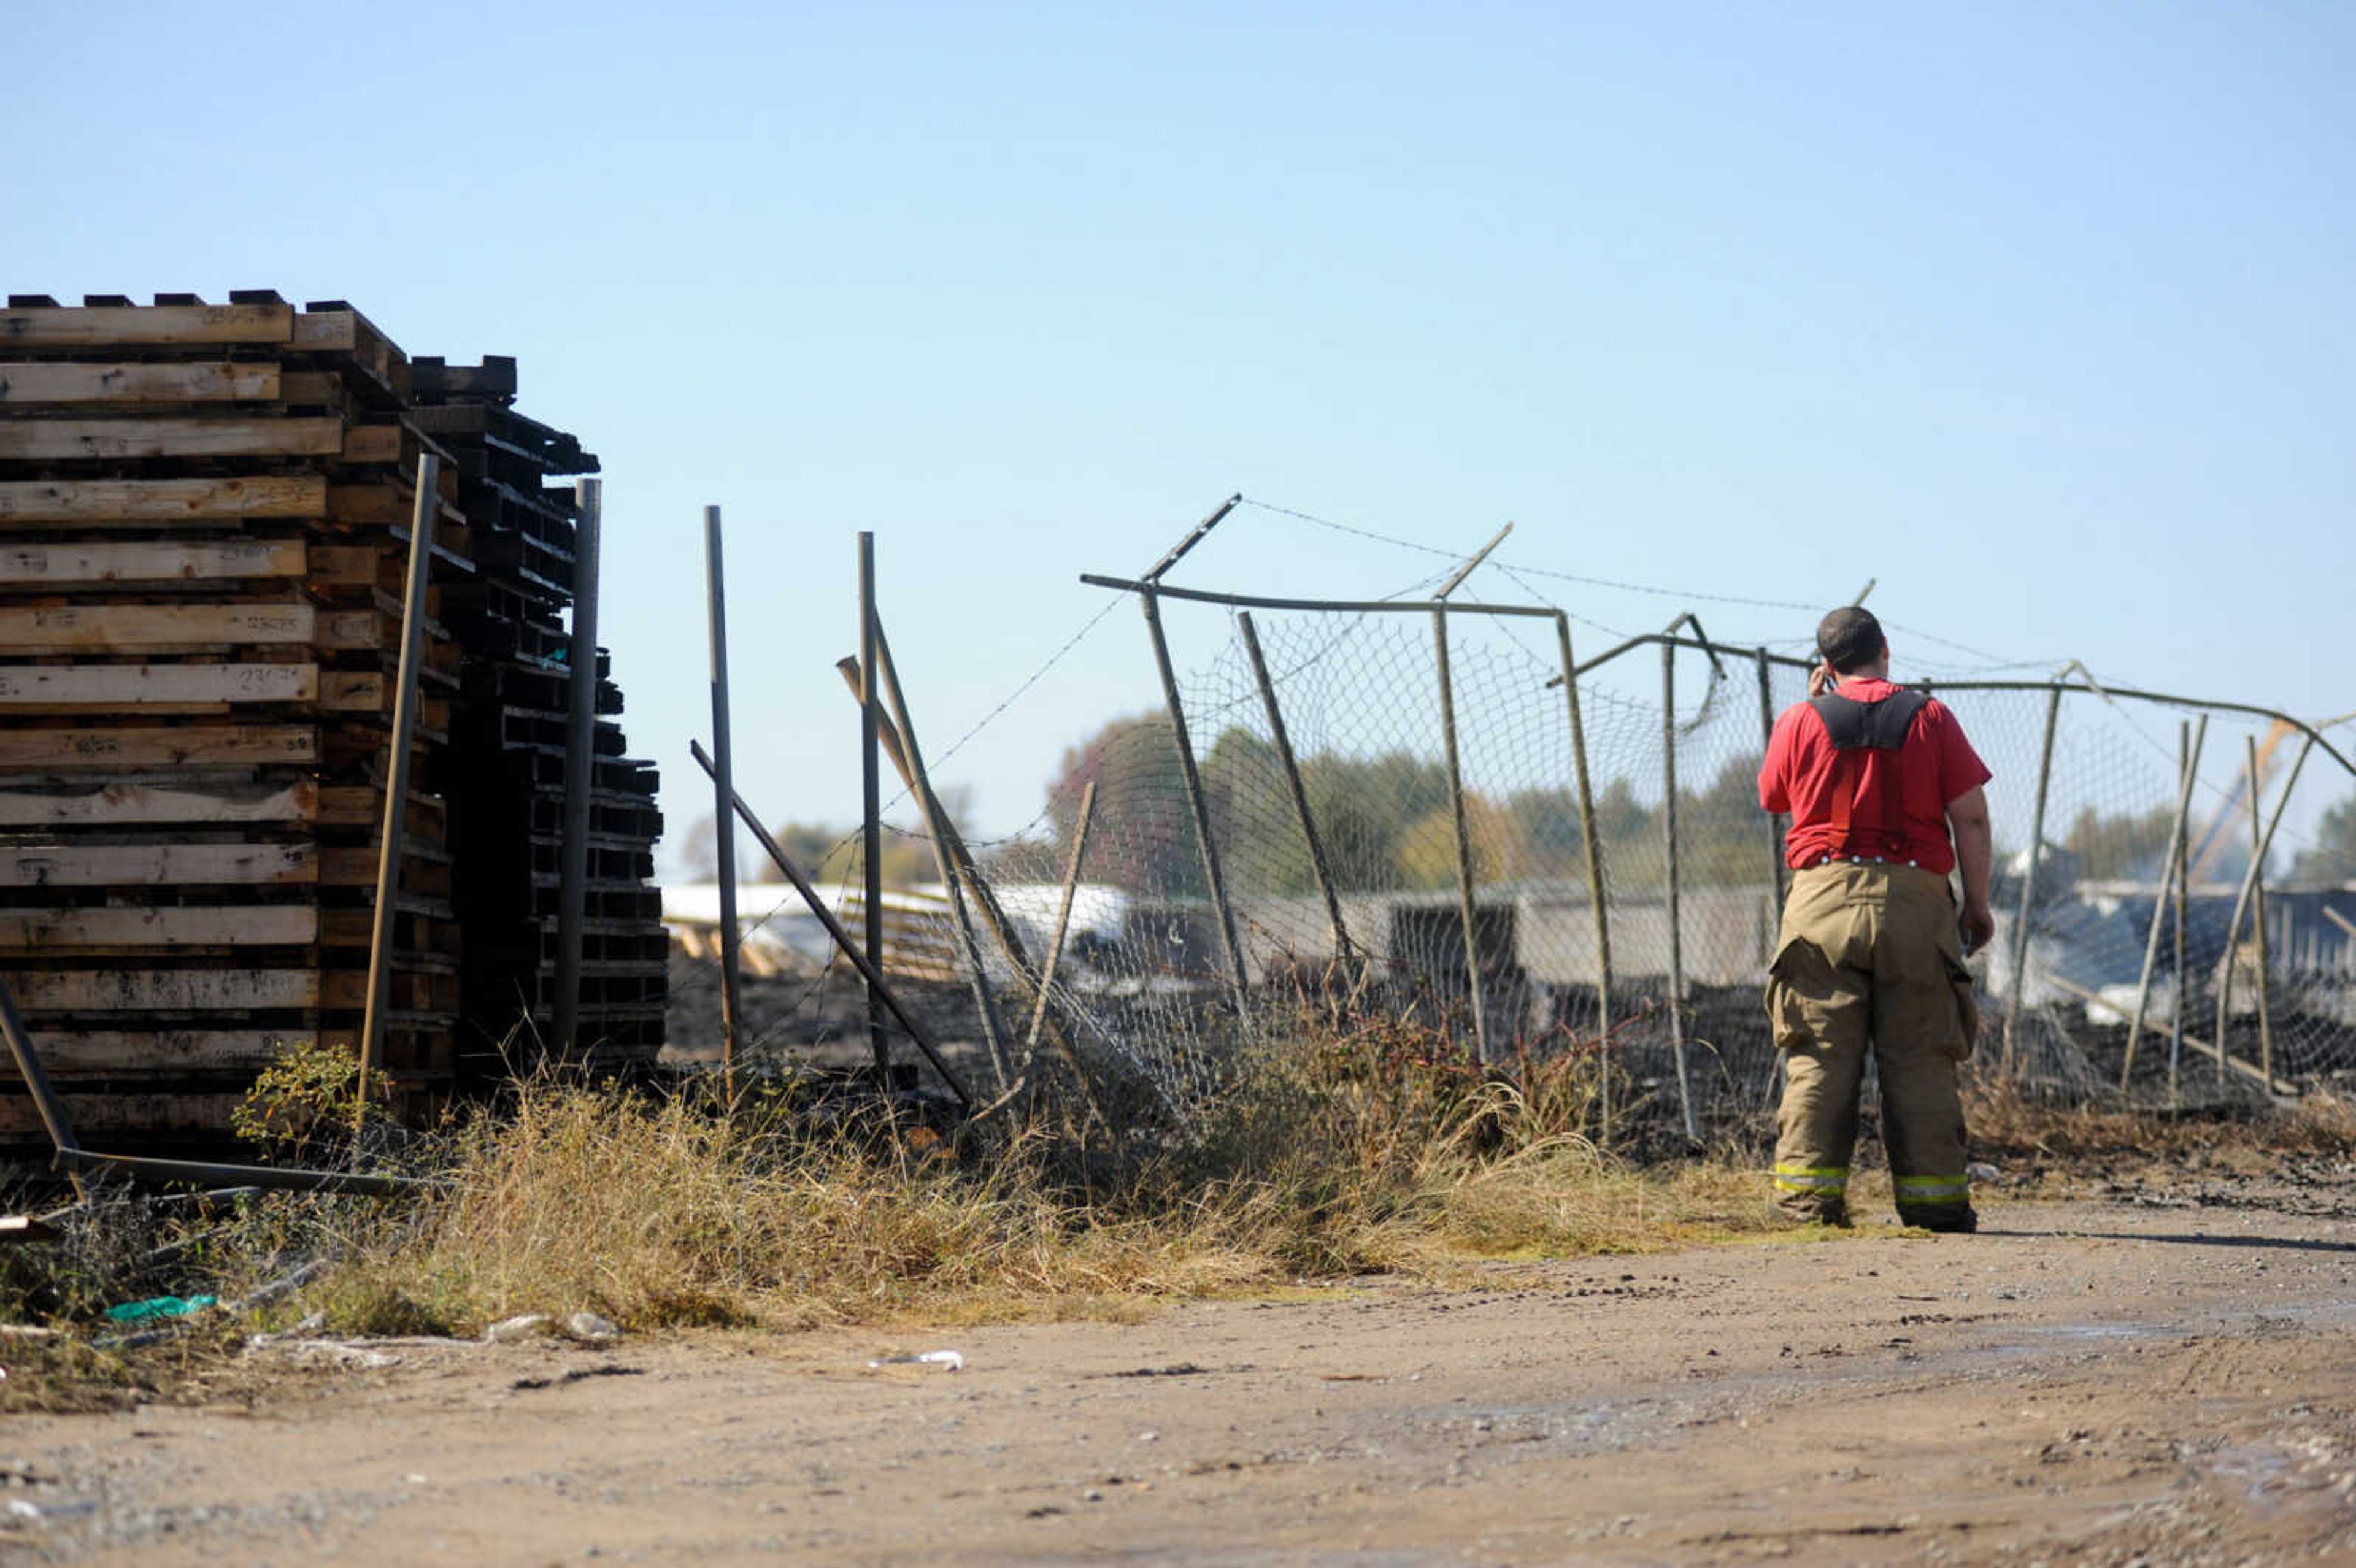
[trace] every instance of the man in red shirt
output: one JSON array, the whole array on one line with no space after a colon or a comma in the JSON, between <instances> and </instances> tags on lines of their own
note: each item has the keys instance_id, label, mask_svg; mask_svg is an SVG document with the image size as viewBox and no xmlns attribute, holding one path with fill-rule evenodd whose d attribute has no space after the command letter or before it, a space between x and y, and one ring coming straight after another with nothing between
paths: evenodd
<instances>
[{"instance_id":1,"label":"man in red shirt","mask_svg":"<svg viewBox=\"0 0 2356 1568\"><path fill-rule=\"evenodd\" d=\"M1990 775L1951 712L1933 699L1889 682L1889 647L1876 617L1857 606L1826 615L1816 638L1824 664L1810 674L1810 700L1787 709L1776 722L1759 776L1762 806L1792 816L1785 858L1794 870L1765 997L1786 1076L1773 1177L1777 1209L1793 1221L1846 1224L1847 1179L1869 1039L1879 1069L1884 1135L1901 1221L1940 1231L1974 1230L1956 1067L1971 1052L1978 1018L1964 959L1990 938L1991 833L1983 786ZM1959 868L1964 890L1959 912L1947 877Z\"/></svg>"}]
</instances>

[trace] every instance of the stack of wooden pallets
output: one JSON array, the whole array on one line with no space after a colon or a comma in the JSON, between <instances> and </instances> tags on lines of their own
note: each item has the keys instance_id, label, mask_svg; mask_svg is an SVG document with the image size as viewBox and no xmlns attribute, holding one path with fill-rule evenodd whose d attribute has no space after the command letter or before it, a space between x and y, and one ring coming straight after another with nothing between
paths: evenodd
<instances>
[{"instance_id":1,"label":"stack of wooden pallets","mask_svg":"<svg viewBox=\"0 0 2356 1568\"><path fill-rule=\"evenodd\" d=\"M457 863L456 896L467 942L465 967L466 1030L461 1050L530 1056L554 1024L566 726L572 676L562 617L572 600L576 519L575 486L557 482L599 467L575 438L516 412L516 362L496 357L472 367L421 358L412 363L413 422L453 452L460 473L457 501L471 523L478 575L450 589L446 613L466 656L455 740L469 765L449 778ZM662 1043L668 952L659 891L651 887L653 845L661 831L654 764L628 758L616 716L624 703L600 649L578 1037L581 1062L596 1069L648 1061ZM519 1040L489 1036L521 1019L530 1025Z\"/></svg>"},{"instance_id":2,"label":"stack of wooden pallets","mask_svg":"<svg viewBox=\"0 0 2356 1568\"><path fill-rule=\"evenodd\" d=\"M17 295L0 315L0 965L80 1128L162 1136L218 1132L256 1071L302 1042L357 1044L363 1010L417 456L444 456L383 1066L395 1084L430 1093L455 1081L461 1047L514 1020L519 998L545 1024L563 756L562 584L570 569L571 514L539 476L594 468L575 443L511 413L503 399L454 396L451 372L429 361L427 407L416 406L410 361L341 301L295 307L258 292L215 306L187 295L87 298L79 308ZM599 734L605 859L593 858L592 955L605 919L639 919L659 955L659 895L643 887L657 831L651 769L622 760L618 729ZM607 1038L649 1060L661 1038L660 980L631 990ZM37 1125L11 1075L0 1077L0 1141L18 1141ZM467 871L463 910L452 851L461 842L500 851ZM462 914L483 918L481 955ZM478 539L497 565L477 576Z\"/></svg>"},{"instance_id":3,"label":"stack of wooden pallets","mask_svg":"<svg viewBox=\"0 0 2356 1568\"><path fill-rule=\"evenodd\" d=\"M219 307L166 295L150 307L94 296L79 308L14 295L0 321L0 965L80 1123L164 1133L218 1126L252 1074L294 1042L356 1040L362 1011L413 471L424 438L402 421L407 365L362 315L337 303L298 311L272 293L252 293ZM386 1068L393 1080L423 1086L448 1074L458 995L444 803L421 792L412 795ZM430 626L418 745L444 739L458 674L457 646ZM453 569L465 570L466 528L454 511L443 538ZM27 1130L28 1105L0 1098L0 1136Z\"/></svg>"}]
</instances>

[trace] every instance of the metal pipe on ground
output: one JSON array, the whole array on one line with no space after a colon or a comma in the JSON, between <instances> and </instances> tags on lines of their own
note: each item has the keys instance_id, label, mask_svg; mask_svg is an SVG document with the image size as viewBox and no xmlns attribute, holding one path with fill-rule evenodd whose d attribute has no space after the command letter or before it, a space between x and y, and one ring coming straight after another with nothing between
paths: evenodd
<instances>
[{"instance_id":1,"label":"metal pipe on ground","mask_svg":"<svg viewBox=\"0 0 2356 1568\"><path fill-rule=\"evenodd\" d=\"M973 1108L971 1096L945 1062L929 1034L889 988L882 975L869 968L862 946L851 938L805 874L764 826L742 796L731 792L731 808L790 883L863 981L884 998L885 1005L923 1052L965 1110ZM710 776L717 777L716 763L699 741L691 741L691 755Z\"/></svg>"}]
</instances>

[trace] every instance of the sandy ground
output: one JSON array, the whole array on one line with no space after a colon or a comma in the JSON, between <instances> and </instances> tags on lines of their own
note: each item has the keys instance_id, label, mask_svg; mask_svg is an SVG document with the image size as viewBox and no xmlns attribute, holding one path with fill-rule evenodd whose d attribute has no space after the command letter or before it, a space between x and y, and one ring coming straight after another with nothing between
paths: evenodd
<instances>
[{"instance_id":1,"label":"sandy ground","mask_svg":"<svg viewBox=\"0 0 2356 1568\"><path fill-rule=\"evenodd\" d=\"M1142 1323L1010 1326L898 1338L844 1333L485 1347L385 1346L396 1366L295 1377L262 1403L14 1420L0 1429L0 1561L102 1563L1098 1563L1249 1565L1726 1562L2229 1563L2356 1557L2356 1173L2324 1184L2067 1203L1993 1203L1978 1237L1922 1239L1869 1223L1850 1239L1489 1269L1476 1292L1376 1281L1292 1299L1180 1304ZM964 1371L865 1364L880 1352L958 1349Z\"/></svg>"}]
</instances>

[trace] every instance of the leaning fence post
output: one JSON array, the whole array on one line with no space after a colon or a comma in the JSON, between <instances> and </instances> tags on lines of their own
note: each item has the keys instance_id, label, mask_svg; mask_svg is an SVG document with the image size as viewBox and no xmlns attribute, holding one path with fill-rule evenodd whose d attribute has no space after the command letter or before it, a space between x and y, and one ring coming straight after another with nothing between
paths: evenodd
<instances>
[{"instance_id":1,"label":"leaning fence post","mask_svg":"<svg viewBox=\"0 0 2356 1568\"><path fill-rule=\"evenodd\" d=\"M2161 932L2169 905L2172 888L2182 870L2181 854L2201 746L2205 741L2207 715L2202 713L2197 740L2190 721L2179 721L2179 790L2163 869L2147 932L2147 944L2126 1040L2121 1078L2122 1091L2128 1087L2147 1010ZM2176 1000L2179 1008L2185 999L2179 995Z\"/></svg>"},{"instance_id":2,"label":"leaning fence post","mask_svg":"<svg viewBox=\"0 0 2356 1568\"><path fill-rule=\"evenodd\" d=\"M1218 925L1228 970L1227 976L1239 1021L1248 1029L1251 1022L1248 979L1233 915L1222 875L1208 808L1185 720L1167 639L1158 610L1158 593L1149 586L1140 593L1170 717L1183 777L1196 830L1203 868Z\"/></svg>"},{"instance_id":3,"label":"leaning fence post","mask_svg":"<svg viewBox=\"0 0 2356 1568\"><path fill-rule=\"evenodd\" d=\"M2026 970L2036 881L2040 864L2052 762L2062 688L2058 683L2050 688L2039 773L2027 858L2013 933L2011 990L2003 1039L2003 1071L2008 1078L2018 1071L2018 1027L2026 995Z\"/></svg>"},{"instance_id":4,"label":"leaning fence post","mask_svg":"<svg viewBox=\"0 0 2356 1568\"><path fill-rule=\"evenodd\" d=\"M1568 715L1597 959L1597 1026L1600 1079L1599 1117L1604 1142L1609 1143L1612 1111L1611 1068L1612 967L1604 875L1573 648L1567 613L1558 611L1554 617Z\"/></svg>"},{"instance_id":5,"label":"leaning fence post","mask_svg":"<svg viewBox=\"0 0 2356 1568\"><path fill-rule=\"evenodd\" d=\"M380 1067L391 998L400 883L411 770L433 542L439 514L439 458L431 453L419 455L403 606L379 859L374 894L368 984L358 1076L357 1114L365 1114L371 1074Z\"/></svg>"},{"instance_id":6,"label":"leaning fence post","mask_svg":"<svg viewBox=\"0 0 2356 1568\"><path fill-rule=\"evenodd\" d=\"M1239 612L1237 617L1254 677L1310 855L1312 869L1326 908L1337 961L1347 964L1354 955L1336 889L1275 690L1249 611Z\"/></svg>"},{"instance_id":7,"label":"leaning fence post","mask_svg":"<svg viewBox=\"0 0 2356 1568\"><path fill-rule=\"evenodd\" d=\"M1483 987L1482 961L1476 923L1476 883L1462 771L1454 705L1446 606L1436 603L1432 612L1440 708L1457 862L1458 891L1477 1060L1484 1065L1491 1060Z\"/></svg>"},{"instance_id":8,"label":"leaning fence post","mask_svg":"<svg viewBox=\"0 0 2356 1568\"><path fill-rule=\"evenodd\" d=\"M1676 643L1673 636L1665 636L1662 643L1662 732L1665 795L1663 810L1668 959L1667 1007L1673 1055L1686 1133L1689 1139L1699 1139L1698 1121L1691 1088L1684 1030L1680 890L1680 856L1677 829L1677 793L1675 680Z\"/></svg>"},{"instance_id":9,"label":"leaning fence post","mask_svg":"<svg viewBox=\"0 0 2356 1568\"><path fill-rule=\"evenodd\" d=\"M1098 781L1092 778L1084 784L1068 859L1061 887L1056 917L1034 998L1034 1006L1023 1038L1026 1058L1035 1051L1049 1011L1049 989L1061 961L1093 821Z\"/></svg>"},{"instance_id":10,"label":"leaning fence post","mask_svg":"<svg viewBox=\"0 0 2356 1568\"><path fill-rule=\"evenodd\" d=\"M2175 859L2178 872L2172 889L2172 954L2175 997L2170 1019L2169 1082L2171 1103L2180 1093L2180 1064L2184 1033L2184 1018L2190 1003L2187 955L2187 921L2189 911L2189 886L2191 874L2189 811L2179 813L2176 827ZM2195 785L2209 716L2204 710L2200 716L2188 768L2186 786L2188 794Z\"/></svg>"},{"instance_id":11,"label":"leaning fence post","mask_svg":"<svg viewBox=\"0 0 2356 1568\"><path fill-rule=\"evenodd\" d=\"M735 818L728 683L723 561L721 507L707 505L705 514L712 712L713 728L712 773L715 788L715 842L720 900L721 982L723 1090L732 1106L734 1102L736 1054L742 1023L739 956L741 934L737 923L734 823Z\"/></svg>"},{"instance_id":12,"label":"leaning fence post","mask_svg":"<svg viewBox=\"0 0 2356 1568\"><path fill-rule=\"evenodd\" d=\"M961 869L971 876L976 891L980 880L969 865L961 865L963 848L931 783L913 727L913 720L881 620L872 617L866 631L873 645L874 665L880 668L883 690L894 709L900 746L920 811L924 816L971 974L980 1025L1001 1095L1019 1085L1023 1074L1012 1061L1007 1035L988 983L981 952L966 901L968 890L959 878ZM873 678L862 673L862 691L873 691ZM872 931L877 915L872 908L869 917Z\"/></svg>"}]
</instances>

